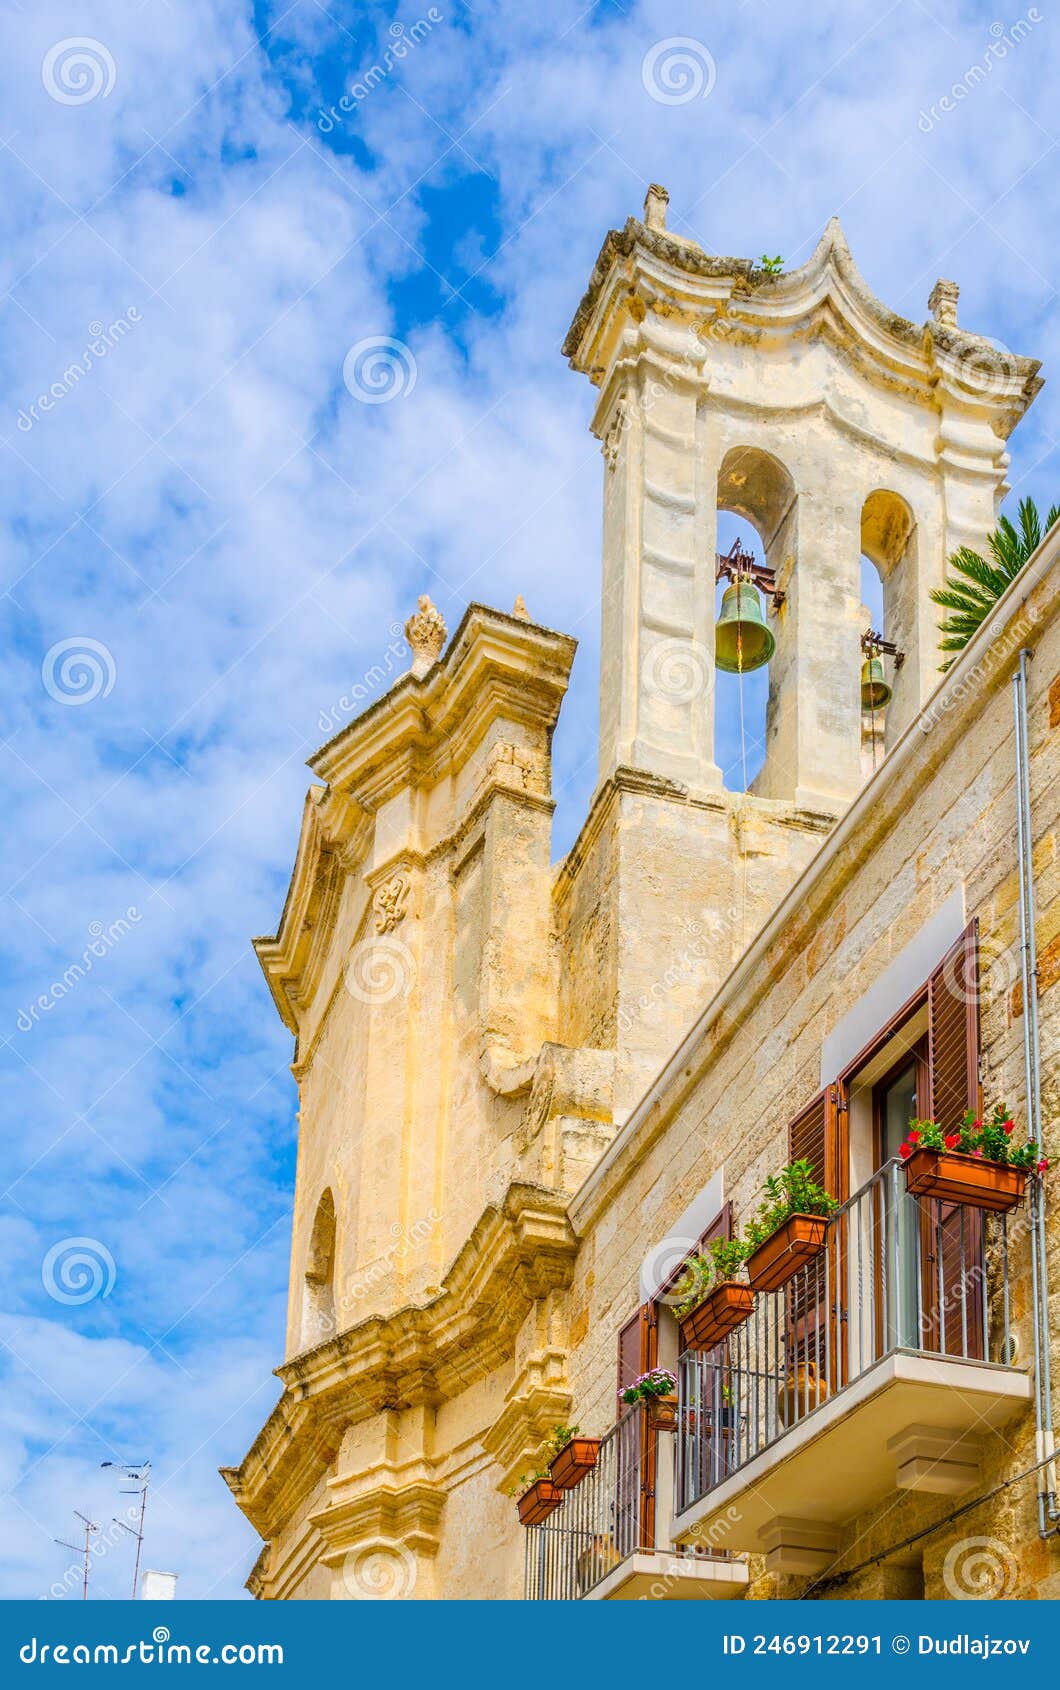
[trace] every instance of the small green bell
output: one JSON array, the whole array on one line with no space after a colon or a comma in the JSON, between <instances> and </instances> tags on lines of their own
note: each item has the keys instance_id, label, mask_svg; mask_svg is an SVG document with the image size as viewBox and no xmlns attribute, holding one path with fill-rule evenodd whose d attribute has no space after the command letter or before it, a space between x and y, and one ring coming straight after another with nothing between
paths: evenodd
<instances>
[{"instance_id":1,"label":"small green bell","mask_svg":"<svg viewBox=\"0 0 1060 1690\"><path fill-rule=\"evenodd\" d=\"M716 627L716 666L727 673L747 673L765 666L775 653L775 637L766 622L758 592L753 582L745 578L739 578L725 590Z\"/></svg>"},{"instance_id":2,"label":"small green bell","mask_svg":"<svg viewBox=\"0 0 1060 1690\"><path fill-rule=\"evenodd\" d=\"M863 662L861 676L861 703L863 711L868 712L882 710L890 701L893 695L892 689L885 678L882 660L878 655L873 655Z\"/></svg>"}]
</instances>

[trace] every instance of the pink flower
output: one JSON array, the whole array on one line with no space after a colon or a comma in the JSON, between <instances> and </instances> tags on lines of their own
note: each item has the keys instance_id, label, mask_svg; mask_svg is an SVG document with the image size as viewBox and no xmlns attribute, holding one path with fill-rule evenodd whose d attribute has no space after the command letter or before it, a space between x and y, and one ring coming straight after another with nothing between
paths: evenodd
<instances>
[{"instance_id":1,"label":"pink flower","mask_svg":"<svg viewBox=\"0 0 1060 1690\"><path fill-rule=\"evenodd\" d=\"M1043 1157L1037 1164L1037 1170L1039 1173L1043 1173L1048 1169L1049 1165L1048 1160Z\"/></svg>"},{"instance_id":2,"label":"pink flower","mask_svg":"<svg viewBox=\"0 0 1060 1690\"><path fill-rule=\"evenodd\" d=\"M983 1123L981 1119L976 1119L973 1123L973 1129L978 1132L982 1131Z\"/></svg>"},{"instance_id":3,"label":"pink flower","mask_svg":"<svg viewBox=\"0 0 1060 1690\"><path fill-rule=\"evenodd\" d=\"M977 1147L972 1150L971 1154L975 1157L981 1158L983 1154L982 1149Z\"/></svg>"}]
</instances>

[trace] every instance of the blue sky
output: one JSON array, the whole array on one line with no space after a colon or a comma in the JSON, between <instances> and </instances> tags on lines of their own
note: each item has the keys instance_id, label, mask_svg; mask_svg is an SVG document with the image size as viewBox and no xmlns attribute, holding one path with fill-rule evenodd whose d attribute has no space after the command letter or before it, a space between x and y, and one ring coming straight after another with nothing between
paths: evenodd
<instances>
[{"instance_id":1,"label":"blue sky","mask_svg":"<svg viewBox=\"0 0 1060 1690\"><path fill-rule=\"evenodd\" d=\"M5 789L3 1030L7 1124L1 1218L6 1276L0 1327L0 1595L44 1596L65 1575L76 1507L104 1523L126 1506L102 1460L153 1458L146 1563L180 1572L182 1595L238 1596L257 1547L214 1469L239 1458L276 1398L284 1316L295 1105L290 1042L275 1016L248 939L274 930L293 856L310 752L350 714L339 701L406 666L397 629L426 590L454 625L471 597L507 608L521 591L535 617L581 641L556 747L557 852L575 835L594 781L601 456L587 429L593 394L558 351L605 231L639 210L650 179L670 188L670 224L714 251L803 262L836 211L868 282L888 305L919 321L936 276L960 281L962 322L1054 367L1057 354L1056 24L1036 7L1000 12L938 0L827 0L809 10L779 4L412 4L406 9L207 0L34 1L9 14L0 129L3 661L0 773ZM1014 496L1057 497L1057 398L1050 383L1012 443ZM646 60L688 37L693 94L653 84ZM93 1594L127 1593L131 1539L99 1555ZM392 340L390 376L350 348Z\"/></svg>"}]
</instances>

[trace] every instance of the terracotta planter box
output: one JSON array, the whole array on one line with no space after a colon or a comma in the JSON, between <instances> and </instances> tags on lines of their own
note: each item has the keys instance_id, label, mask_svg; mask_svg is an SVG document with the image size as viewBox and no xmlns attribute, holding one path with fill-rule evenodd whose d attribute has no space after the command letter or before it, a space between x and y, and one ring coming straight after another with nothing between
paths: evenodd
<instances>
[{"instance_id":1,"label":"terracotta planter box","mask_svg":"<svg viewBox=\"0 0 1060 1690\"><path fill-rule=\"evenodd\" d=\"M1027 1178L1025 1170L958 1152L917 1149L905 1164L907 1190L911 1195L932 1197L1000 1213L1013 1209L1023 1198Z\"/></svg>"},{"instance_id":2,"label":"terracotta planter box","mask_svg":"<svg viewBox=\"0 0 1060 1690\"><path fill-rule=\"evenodd\" d=\"M752 1289L757 1292L771 1292L784 1286L803 1265L821 1252L825 1244L827 1222L826 1217L794 1214L753 1252L746 1264Z\"/></svg>"},{"instance_id":3,"label":"terracotta planter box","mask_svg":"<svg viewBox=\"0 0 1060 1690\"><path fill-rule=\"evenodd\" d=\"M676 1393L646 1398L649 1425L656 1431L677 1431L677 1421L678 1399Z\"/></svg>"},{"instance_id":4,"label":"terracotta planter box","mask_svg":"<svg viewBox=\"0 0 1060 1690\"><path fill-rule=\"evenodd\" d=\"M734 1280L719 1282L681 1324L681 1340L684 1347L709 1351L739 1327L753 1312L754 1294L749 1284Z\"/></svg>"},{"instance_id":5,"label":"terracotta planter box","mask_svg":"<svg viewBox=\"0 0 1060 1690\"><path fill-rule=\"evenodd\" d=\"M601 1442L600 1438L576 1436L552 1460L549 1468L552 1484L561 1491L572 1489L592 1470L596 1463Z\"/></svg>"},{"instance_id":6,"label":"terracotta planter box","mask_svg":"<svg viewBox=\"0 0 1060 1690\"><path fill-rule=\"evenodd\" d=\"M523 1526L530 1526L542 1523L559 1505L563 1498L563 1491L556 1486L549 1477L538 1480L518 1498L517 1505L519 1521Z\"/></svg>"}]
</instances>

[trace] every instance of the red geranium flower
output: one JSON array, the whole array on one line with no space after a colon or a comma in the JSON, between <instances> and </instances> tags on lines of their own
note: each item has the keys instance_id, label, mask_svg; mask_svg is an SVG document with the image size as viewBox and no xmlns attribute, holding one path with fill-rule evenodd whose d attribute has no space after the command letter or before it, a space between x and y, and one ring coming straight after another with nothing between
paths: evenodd
<instances>
[{"instance_id":1,"label":"red geranium flower","mask_svg":"<svg viewBox=\"0 0 1060 1690\"><path fill-rule=\"evenodd\" d=\"M1049 1166L1048 1160L1043 1157L1037 1164L1037 1171L1041 1173L1045 1172Z\"/></svg>"},{"instance_id":2,"label":"red geranium flower","mask_svg":"<svg viewBox=\"0 0 1060 1690\"><path fill-rule=\"evenodd\" d=\"M959 1135L955 1134L945 1135L944 1141L946 1148L952 1150L958 1147L960 1140Z\"/></svg>"},{"instance_id":3,"label":"red geranium flower","mask_svg":"<svg viewBox=\"0 0 1060 1690\"><path fill-rule=\"evenodd\" d=\"M919 1140L921 1135L918 1129L911 1129L906 1136L909 1143L916 1144Z\"/></svg>"},{"instance_id":4,"label":"red geranium flower","mask_svg":"<svg viewBox=\"0 0 1060 1690\"><path fill-rule=\"evenodd\" d=\"M903 1142L899 1147L899 1152L903 1159L907 1159L912 1154L913 1146L908 1142Z\"/></svg>"},{"instance_id":5,"label":"red geranium flower","mask_svg":"<svg viewBox=\"0 0 1060 1690\"><path fill-rule=\"evenodd\" d=\"M1004 1132L1008 1137L1012 1134L1015 1128L1015 1123L1011 1120L1007 1120L1002 1123Z\"/></svg>"}]
</instances>

